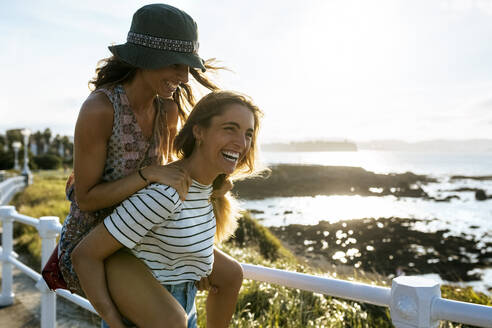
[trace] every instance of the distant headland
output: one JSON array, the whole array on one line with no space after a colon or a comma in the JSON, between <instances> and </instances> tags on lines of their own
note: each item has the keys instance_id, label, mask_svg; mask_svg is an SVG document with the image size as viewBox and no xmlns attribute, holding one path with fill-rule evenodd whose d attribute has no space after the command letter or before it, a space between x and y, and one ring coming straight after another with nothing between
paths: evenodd
<instances>
[{"instance_id":1,"label":"distant headland","mask_svg":"<svg viewBox=\"0 0 492 328\"><path fill-rule=\"evenodd\" d=\"M355 143L345 140L341 141L301 141L286 143L270 143L262 145L262 150L266 151L275 152L312 152L335 151L357 151L357 146Z\"/></svg>"},{"instance_id":2,"label":"distant headland","mask_svg":"<svg viewBox=\"0 0 492 328\"><path fill-rule=\"evenodd\" d=\"M315 152L338 151L351 151L366 150L389 151L432 152L454 152L465 153L469 152L488 153L492 152L492 139L447 140L429 140L414 142L409 142L398 140L384 140L362 141L353 142L346 140L320 140L273 142L262 144L262 150L272 152Z\"/></svg>"}]
</instances>

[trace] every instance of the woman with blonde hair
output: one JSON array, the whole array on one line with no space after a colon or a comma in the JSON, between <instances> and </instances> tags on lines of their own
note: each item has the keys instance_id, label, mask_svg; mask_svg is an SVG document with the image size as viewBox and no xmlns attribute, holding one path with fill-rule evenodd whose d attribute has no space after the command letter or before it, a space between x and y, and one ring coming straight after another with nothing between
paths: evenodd
<instances>
[{"instance_id":1,"label":"woman with blonde hair","mask_svg":"<svg viewBox=\"0 0 492 328\"><path fill-rule=\"evenodd\" d=\"M53 266L59 269L60 275L64 280L61 285L76 293L83 294L72 264L71 253L83 237L106 217L121 202L139 190L154 182L171 186L176 190L181 199L185 199L190 182L189 173L182 167L171 163L172 144L178 128L187 119L187 108L191 108L195 102L192 89L188 82L190 74L200 84L210 90L218 89L207 77L205 70L216 70L211 61L204 62L198 55L198 37L196 23L188 14L174 7L163 4L145 5L135 12L126 43L109 47L113 56L102 61L96 71L97 75L90 83L95 89L88 97L82 106L76 123L74 139L74 174L67 183L67 197L71 202L70 212L64 223L59 244L52 258L59 260ZM215 327L228 327L228 319L235 309L238 293L242 283L242 269L238 262L214 248L214 265L210 275L199 281L200 288L210 289L207 300L207 325ZM120 289L127 288L127 283L120 279L119 272L140 264L137 259L118 252L106 261L108 283L121 282ZM221 187L215 189L213 196L220 198L232 187L226 178ZM59 282L59 277L55 275L54 281Z\"/></svg>"},{"instance_id":2,"label":"woman with blonde hair","mask_svg":"<svg viewBox=\"0 0 492 328\"><path fill-rule=\"evenodd\" d=\"M123 316L140 327L196 327L196 312L194 302L196 291L195 283L212 272L214 256L213 249L214 240L221 241L231 235L236 225L237 210L232 197L228 194L218 198L211 197L213 190L218 188L226 177L233 179L256 173L257 137L261 112L247 97L232 92L218 91L209 94L198 102L174 142L174 151L179 160L174 164L189 172L192 182L185 200L181 200L176 190L165 184L154 183L139 191L124 201L80 242L72 253L74 267L83 290L102 318L112 327L124 327ZM140 265L118 271L119 279L129 282L126 288L121 288L121 281L110 280L106 283L104 261L118 250L125 246L132 251L124 256L136 256L144 262ZM148 273L147 266L155 279L136 279Z\"/></svg>"}]
</instances>

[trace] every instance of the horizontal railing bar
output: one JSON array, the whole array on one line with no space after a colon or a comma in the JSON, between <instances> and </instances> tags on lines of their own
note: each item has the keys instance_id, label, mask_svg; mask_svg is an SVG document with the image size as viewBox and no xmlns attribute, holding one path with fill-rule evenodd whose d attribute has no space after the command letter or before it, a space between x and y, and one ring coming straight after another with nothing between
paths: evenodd
<instances>
[{"instance_id":1,"label":"horizontal railing bar","mask_svg":"<svg viewBox=\"0 0 492 328\"><path fill-rule=\"evenodd\" d=\"M346 299L382 306L389 306L391 299L391 289L389 288L325 277L321 277L297 272L293 272L249 264L241 263L244 271L244 278L281 285L287 287L300 289ZM432 319L450 321L482 327L492 327L492 307L488 306L450 300L437 297L432 303ZM15 258L14 251L4 258L3 250L0 246L0 260L14 265L34 280L38 281L42 279L40 274ZM67 290L57 289L56 294L97 315L95 310L88 300ZM18 222L38 227L39 219L16 213L9 216ZM62 227L54 227L52 231L60 233Z\"/></svg>"},{"instance_id":2,"label":"horizontal railing bar","mask_svg":"<svg viewBox=\"0 0 492 328\"><path fill-rule=\"evenodd\" d=\"M360 283L324 277L318 277L306 274L275 269L254 265L242 263L245 278L282 285L287 287L296 288L304 290L352 300L382 306L389 306L391 293L390 288L376 286Z\"/></svg>"},{"instance_id":3,"label":"horizontal railing bar","mask_svg":"<svg viewBox=\"0 0 492 328\"><path fill-rule=\"evenodd\" d=\"M0 187L3 187L7 185L15 183L24 181L25 179L25 177L23 176L13 176L1 182L0 183Z\"/></svg>"},{"instance_id":4,"label":"horizontal railing bar","mask_svg":"<svg viewBox=\"0 0 492 328\"><path fill-rule=\"evenodd\" d=\"M97 315L99 315L97 312L87 299L84 298L76 294L72 294L70 291L63 289L56 289L56 294L76 304L93 313Z\"/></svg>"},{"instance_id":5,"label":"horizontal railing bar","mask_svg":"<svg viewBox=\"0 0 492 328\"><path fill-rule=\"evenodd\" d=\"M17 221L21 223L27 224L33 226L37 228L37 226L39 222L39 220L35 218L21 214L16 213L16 214L11 215L10 217Z\"/></svg>"},{"instance_id":6,"label":"horizontal railing bar","mask_svg":"<svg viewBox=\"0 0 492 328\"><path fill-rule=\"evenodd\" d=\"M435 299L432 304L432 317L437 320L445 320L450 321L482 327L492 327L492 306L488 306L463 302L441 298Z\"/></svg>"},{"instance_id":7,"label":"horizontal railing bar","mask_svg":"<svg viewBox=\"0 0 492 328\"><path fill-rule=\"evenodd\" d=\"M0 183L0 189L6 188L6 187L11 185L14 184L22 183L25 181L25 177L23 176L16 176L18 177L13 177L8 179L1 182Z\"/></svg>"},{"instance_id":8,"label":"horizontal railing bar","mask_svg":"<svg viewBox=\"0 0 492 328\"><path fill-rule=\"evenodd\" d=\"M10 178L0 183L0 205L3 205L7 203L13 196L16 193L25 186L25 177L21 176L17 177Z\"/></svg>"},{"instance_id":9,"label":"horizontal railing bar","mask_svg":"<svg viewBox=\"0 0 492 328\"><path fill-rule=\"evenodd\" d=\"M9 256L7 262L8 262L16 266L17 268L30 277L34 280L37 281L41 278L41 274L32 269L23 263L16 259L11 256Z\"/></svg>"},{"instance_id":10,"label":"horizontal railing bar","mask_svg":"<svg viewBox=\"0 0 492 328\"><path fill-rule=\"evenodd\" d=\"M12 251L10 255L11 256L15 258L18 258L19 255L14 251ZM3 254L3 249L1 245L0 247L0 259L2 258Z\"/></svg>"},{"instance_id":11,"label":"horizontal railing bar","mask_svg":"<svg viewBox=\"0 0 492 328\"><path fill-rule=\"evenodd\" d=\"M96 310L93 307L88 300L76 294L72 294L70 291L62 289L57 289L55 293L59 295L95 314L97 314ZM37 281L42 278L41 274L30 268L23 263L9 256L7 262L11 263L17 267L21 271L27 275L35 281Z\"/></svg>"}]
</instances>

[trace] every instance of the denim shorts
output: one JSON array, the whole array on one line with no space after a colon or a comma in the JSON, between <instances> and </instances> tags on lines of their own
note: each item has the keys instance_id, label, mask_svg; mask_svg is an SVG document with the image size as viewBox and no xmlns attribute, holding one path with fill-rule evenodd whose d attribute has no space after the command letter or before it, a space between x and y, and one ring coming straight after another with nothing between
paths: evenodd
<instances>
[{"instance_id":1,"label":"denim shorts","mask_svg":"<svg viewBox=\"0 0 492 328\"><path fill-rule=\"evenodd\" d=\"M195 286L195 282L185 282L180 284L172 285L163 285L173 296L181 305L186 312L188 317L188 328L197 328L197 316L195 303L195 299L197 291L197 287ZM135 327L135 325L127 319L123 318L123 323L129 327ZM109 328L109 326L103 319L101 322L101 328ZM163 317L163 321L167 320Z\"/></svg>"}]
</instances>

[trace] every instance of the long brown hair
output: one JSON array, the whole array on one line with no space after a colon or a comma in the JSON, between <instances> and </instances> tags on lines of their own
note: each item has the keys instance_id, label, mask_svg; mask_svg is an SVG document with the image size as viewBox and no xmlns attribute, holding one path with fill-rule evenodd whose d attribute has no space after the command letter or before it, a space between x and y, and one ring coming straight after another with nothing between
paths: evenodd
<instances>
[{"instance_id":1,"label":"long brown hair","mask_svg":"<svg viewBox=\"0 0 492 328\"><path fill-rule=\"evenodd\" d=\"M220 115L226 110L226 106L232 104L238 104L243 105L250 109L254 117L254 129L250 148L247 154L237 162L235 171L227 177L224 174L217 176L213 183L214 190L220 189L226 178L233 180L239 179L259 173L261 168L258 162L258 155L259 151L258 142L258 136L260 121L262 116L262 112L252 101L249 97L232 91L216 91L210 93L202 98L196 105L189 115L188 119L174 140L174 153L180 159L190 157L196 144L196 140L193 133L193 126L198 125L204 127L209 127L213 117ZM217 225L216 241L221 241L228 237L235 231L236 225L236 219L239 213L239 209L234 199L229 192L222 197L212 198Z\"/></svg>"},{"instance_id":2,"label":"long brown hair","mask_svg":"<svg viewBox=\"0 0 492 328\"><path fill-rule=\"evenodd\" d=\"M96 76L89 81L89 89L94 90L103 87L110 87L132 81L136 74L139 68L127 63L115 56L102 59L98 63L96 69ZM163 99L156 97L154 103L157 111L154 123L153 132L153 138L158 145L159 157L161 164L165 163L169 157L170 146L172 146L169 142L170 136L167 124L166 112ZM185 122L191 109L195 106L196 100L192 88L189 83L181 83L173 95L173 99L178 108L178 114L181 122ZM190 68L190 74L199 84L212 91L219 90L219 88L207 75L200 70ZM205 61L204 65L208 72L215 72L224 68L217 65L214 57Z\"/></svg>"}]
</instances>

